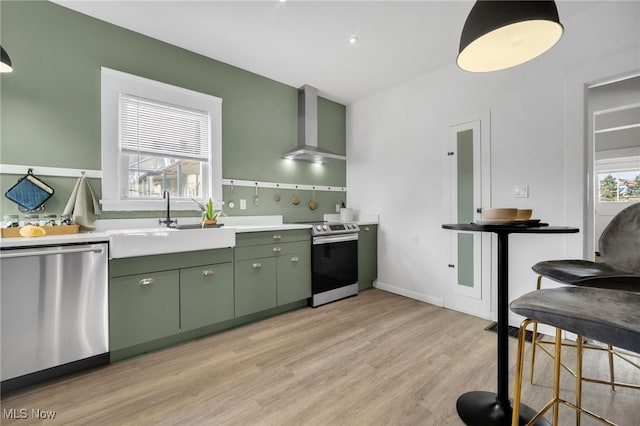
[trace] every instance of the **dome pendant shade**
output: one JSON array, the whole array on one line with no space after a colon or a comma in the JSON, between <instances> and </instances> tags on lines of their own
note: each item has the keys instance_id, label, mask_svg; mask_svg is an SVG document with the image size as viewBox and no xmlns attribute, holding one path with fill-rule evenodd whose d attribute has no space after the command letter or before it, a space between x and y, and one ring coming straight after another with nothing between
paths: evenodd
<instances>
[{"instance_id":1,"label":"dome pendant shade","mask_svg":"<svg viewBox=\"0 0 640 426\"><path fill-rule=\"evenodd\" d=\"M11 61L5 49L0 46L0 72L3 73L12 72L13 70Z\"/></svg>"},{"instance_id":2,"label":"dome pendant shade","mask_svg":"<svg viewBox=\"0 0 640 426\"><path fill-rule=\"evenodd\" d=\"M557 9L554 1L500 1L480 0L475 3L468 16L462 32L457 63L461 69L472 72L490 72L509 68L526 62L544 53L559 41L563 33L563 27L559 20Z\"/></svg>"}]
</instances>

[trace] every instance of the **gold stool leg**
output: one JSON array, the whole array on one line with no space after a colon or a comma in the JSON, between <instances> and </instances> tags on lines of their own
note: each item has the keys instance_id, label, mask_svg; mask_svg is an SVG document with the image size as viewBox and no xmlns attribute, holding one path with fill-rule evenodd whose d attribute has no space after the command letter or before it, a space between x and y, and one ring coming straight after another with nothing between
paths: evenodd
<instances>
[{"instance_id":1,"label":"gold stool leg","mask_svg":"<svg viewBox=\"0 0 640 426\"><path fill-rule=\"evenodd\" d=\"M610 383L612 391L615 391L615 387L614 366L614 360L613 358L614 354L612 345L608 345L608 351L607 349L609 359L610 375Z\"/></svg>"},{"instance_id":2,"label":"gold stool leg","mask_svg":"<svg viewBox=\"0 0 640 426\"><path fill-rule=\"evenodd\" d=\"M535 361L535 355L536 349L539 344L537 340L537 322L533 322L533 326L532 345L531 355L530 376L530 384L533 384L533 380ZM540 290L541 286L542 275L539 275L537 279L536 290Z\"/></svg>"},{"instance_id":3,"label":"gold stool leg","mask_svg":"<svg viewBox=\"0 0 640 426\"><path fill-rule=\"evenodd\" d=\"M581 336L577 336L576 357L576 405L578 408L576 411L576 426L580 426L581 416L581 406L582 384L582 366L583 346L584 338Z\"/></svg>"},{"instance_id":4,"label":"gold stool leg","mask_svg":"<svg viewBox=\"0 0 640 426\"><path fill-rule=\"evenodd\" d=\"M552 424L556 426L558 425L559 407L559 391L560 385L561 351L562 346L561 335L562 331L560 328L556 328L555 347L554 372L553 399L553 420Z\"/></svg>"},{"instance_id":5,"label":"gold stool leg","mask_svg":"<svg viewBox=\"0 0 640 426\"><path fill-rule=\"evenodd\" d=\"M531 320L527 319L521 323L519 331L517 355L515 377L513 405L512 406L512 426L519 426L519 410L521 398L524 359L526 330L528 324L532 322Z\"/></svg>"}]
</instances>

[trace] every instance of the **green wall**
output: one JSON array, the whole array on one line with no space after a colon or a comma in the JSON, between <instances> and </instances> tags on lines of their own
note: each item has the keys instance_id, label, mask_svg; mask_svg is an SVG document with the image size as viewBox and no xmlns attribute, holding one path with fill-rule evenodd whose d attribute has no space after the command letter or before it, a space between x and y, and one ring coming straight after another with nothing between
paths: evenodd
<instances>
[{"instance_id":1,"label":"green wall","mask_svg":"<svg viewBox=\"0 0 640 426\"><path fill-rule=\"evenodd\" d=\"M1 110L0 163L100 170L100 67L103 66L223 98L223 178L344 187L346 183L346 164L342 162L320 165L281 159L281 154L297 145L297 89L255 74L43 1L0 1L0 41L11 56L15 72L0 76ZM319 146L344 155L346 149L345 106L320 97L318 106ZM253 206L253 195L248 200L248 210L240 211L237 207L228 214L285 214L285 220L303 220L319 218L322 214L335 212L335 204L344 200L346 194L339 192L318 192L316 197L321 198L320 208L312 213L308 208L285 206L284 202ZM61 212L76 179L41 177L56 189L54 197L45 205L46 211ZM17 175L1 175L0 187L3 193L19 179ZM0 207L3 214L17 213L17 206L3 197ZM140 214L106 212L103 217L132 217ZM94 189L100 195L100 179L90 181ZM271 190L265 190L265 197L275 195ZM300 193L304 201L312 194Z\"/></svg>"}]
</instances>

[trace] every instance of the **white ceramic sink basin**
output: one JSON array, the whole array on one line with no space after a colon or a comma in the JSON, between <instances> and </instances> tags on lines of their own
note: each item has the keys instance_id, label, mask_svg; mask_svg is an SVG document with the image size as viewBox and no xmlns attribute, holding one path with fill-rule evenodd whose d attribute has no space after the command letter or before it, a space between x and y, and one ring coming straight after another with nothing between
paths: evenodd
<instances>
[{"instance_id":1,"label":"white ceramic sink basin","mask_svg":"<svg viewBox=\"0 0 640 426\"><path fill-rule=\"evenodd\" d=\"M222 227L218 228L192 229L159 228L148 228L113 230L107 231L110 236L110 258L120 258L180 252L222 248L235 247L235 229Z\"/></svg>"}]
</instances>

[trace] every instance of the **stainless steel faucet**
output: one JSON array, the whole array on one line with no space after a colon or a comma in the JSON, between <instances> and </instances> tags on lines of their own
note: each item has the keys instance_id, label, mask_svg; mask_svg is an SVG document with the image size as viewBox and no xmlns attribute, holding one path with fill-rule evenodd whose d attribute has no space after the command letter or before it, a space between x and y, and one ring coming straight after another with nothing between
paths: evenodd
<instances>
[{"instance_id":1,"label":"stainless steel faucet","mask_svg":"<svg viewBox=\"0 0 640 426\"><path fill-rule=\"evenodd\" d=\"M168 190L164 190L163 193L163 199L167 199L166 218L164 219L159 219L159 224L162 225L166 225L167 227L171 227L171 224L177 224L177 219L171 219L170 214L170 194Z\"/></svg>"}]
</instances>

